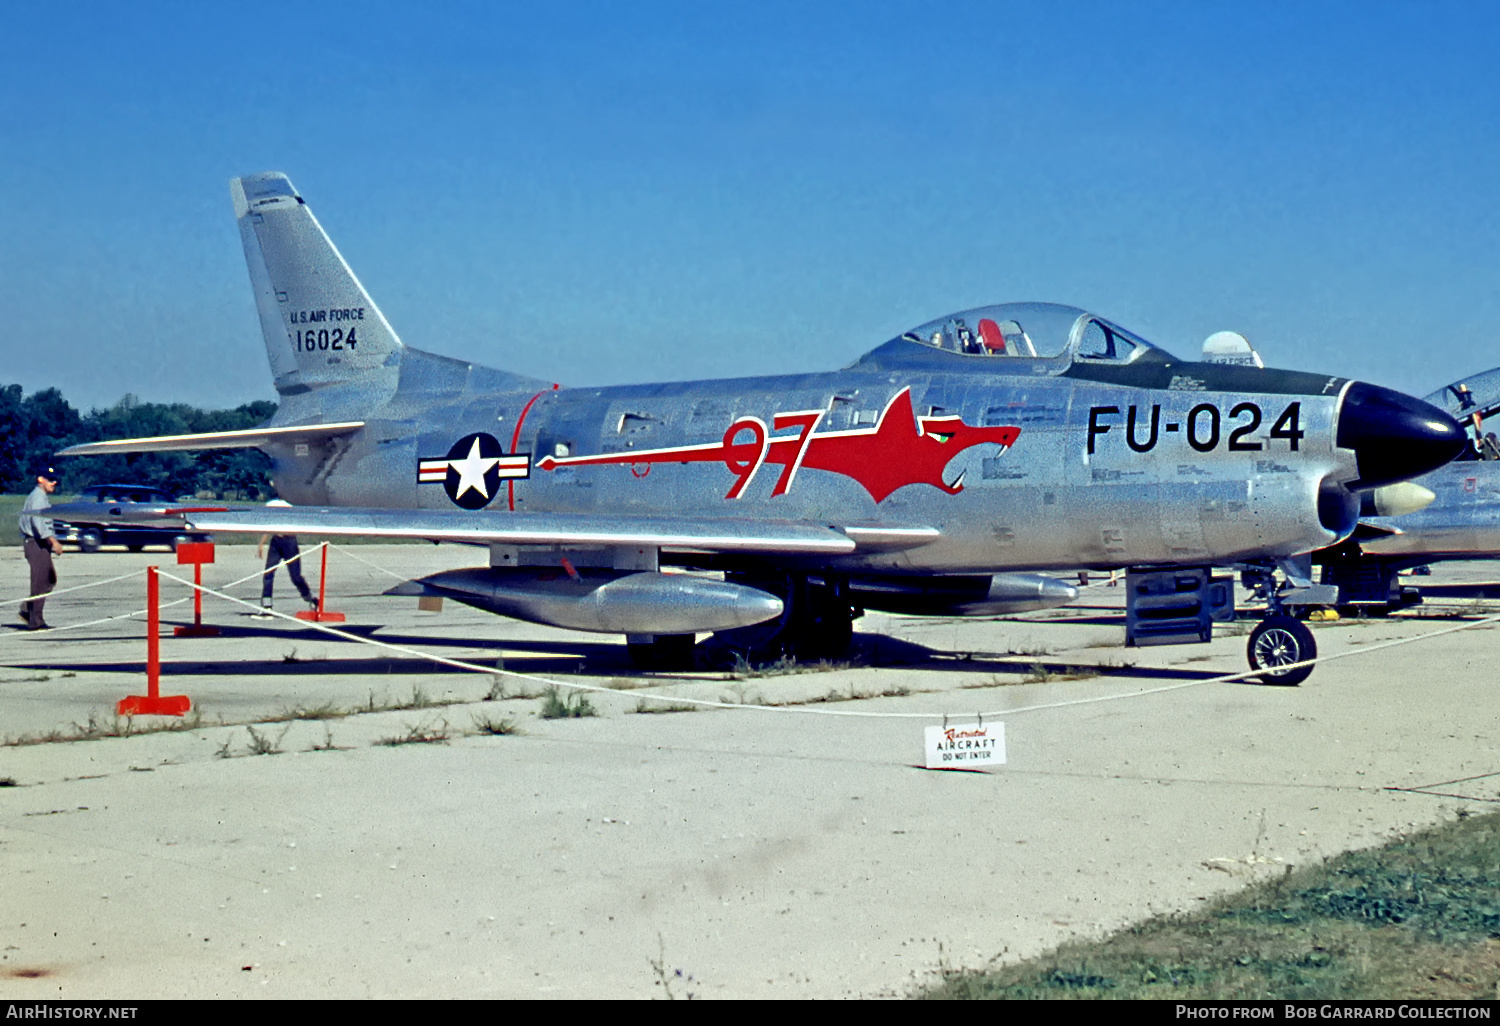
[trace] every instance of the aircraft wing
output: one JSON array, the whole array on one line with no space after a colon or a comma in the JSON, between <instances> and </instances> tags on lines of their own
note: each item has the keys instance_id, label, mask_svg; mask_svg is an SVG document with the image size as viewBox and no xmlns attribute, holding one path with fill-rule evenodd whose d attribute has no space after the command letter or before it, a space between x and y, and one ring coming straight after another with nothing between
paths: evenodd
<instances>
[{"instance_id":1,"label":"aircraft wing","mask_svg":"<svg viewBox=\"0 0 1500 1026\"><path fill-rule=\"evenodd\" d=\"M790 555L833 554L913 548L936 540L941 533L932 527L847 524L829 525L809 522L720 519L711 520L603 514L508 512L500 515L475 511L336 507L244 507L111 503L70 503L50 507L49 516L72 523L129 524L174 528L197 533L301 534L329 537L366 537L513 545L651 545L663 548L716 552L760 552Z\"/></svg>"},{"instance_id":2,"label":"aircraft wing","mask_svg":"<svg viewBox=\"0 0 1500 1026\"><path fill-rule=\"evenodd\" d=\"M325 438L353 433L365 425L362 421L274 427L264 426L257 428L231 431L121 439L75 445L60 451L57 455L103 455L131 453L263 447L272 442L316 441Z\"/></svg>"}]
</instances>

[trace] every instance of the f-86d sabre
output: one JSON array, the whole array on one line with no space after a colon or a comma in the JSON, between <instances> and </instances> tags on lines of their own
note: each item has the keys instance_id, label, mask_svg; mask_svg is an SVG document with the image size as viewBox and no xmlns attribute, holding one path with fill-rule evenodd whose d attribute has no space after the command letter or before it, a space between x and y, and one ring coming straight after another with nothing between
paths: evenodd
<instances>
[{"instance_id":1,"label":"f-86d sabre","mask_svg":"<svg viewBox=\"0 0 1500 1026\"><path fill-rule=\"evenodd\" d=\"M569 388L420 351L402 344L284 174L264 173L232 181L231 190L280 406L270 423L250 431L104 442L67 450L88 453L255 446L271 455L277 490L295 509L94 509L95 518L153 518L199 530L405 537L488 544L489 566L436 574L403 587L539 623L624 634L642 665L665 667L691 660L695 633L716 632L727 645L759 655L833 656L845 650L861 609L980 616L1062 604L1077 592L1042 570L1131 567L1130 641L1140 644L1209 639L1210 567L1240 562L1270 569L1349 535L1359 515L1360 493L1443 465L1463 446L1461 428L1439 409L1383 388L1333 377L1216 362L1185 362L1106 319L1073 307L1036 303L995 305L942 317L896 336L839 371L744 379ZM1311 652L1311 635L1274 609L1250 640L1251 665L1271 672ZM78 522L90 512L71 507L57 514Z\"/></svg>"},{"instance_id":2,"label":"f-86d sabre","mask_svg":"<svg viewBox=\"0 0 1500 1026\"><path fill-rule=\"evenodd\" d=\"M1323 565L1323 583L1337 588L1339 605L1375 615L1420 602L1427 588L1402 583L1398 573L1406 569L1444 561L1500 558L1500 438L1485 426L1500 413L1500 367L1458 381L1427 396L1426 401L1452 414L1471 430L1470 442L1454 461L1413 481L1381 491L1363 506L1361 522L1349 538L1312 556L1313 563ZM1448 586L1440 589L1451 596L1496 598L1494 586Z\"/></svg>"}]
</instances>

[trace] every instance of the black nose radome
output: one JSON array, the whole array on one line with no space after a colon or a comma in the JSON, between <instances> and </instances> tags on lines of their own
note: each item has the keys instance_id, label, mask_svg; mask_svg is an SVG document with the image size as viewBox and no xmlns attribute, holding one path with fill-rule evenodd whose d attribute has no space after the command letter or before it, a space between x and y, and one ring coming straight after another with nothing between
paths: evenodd
<instances>
[{"instance_id":1,"label":"black nose radome","mask_svg":"<svg viewBox=\"0 0 1500 1026\"><path fill-rule=\"evenodd\" d=\"M1359 478L1345 486L1351 489L1370 489L1419 476L1451 461L1466 446L1464 429L1451 417L1432 405L1389 389L1356 381L1347 389L1338 417L1337 446L1355 451Z\"/></svg>"}]
</instances>

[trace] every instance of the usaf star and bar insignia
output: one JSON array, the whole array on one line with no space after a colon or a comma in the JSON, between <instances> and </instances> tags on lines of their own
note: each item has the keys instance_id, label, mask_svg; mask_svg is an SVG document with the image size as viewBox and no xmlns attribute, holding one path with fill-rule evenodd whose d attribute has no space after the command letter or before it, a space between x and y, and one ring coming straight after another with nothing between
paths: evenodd
<instances>
[{"instance_id":1,"label":"usaf star and bar insignia","mask_svg":"<svg viewBox=\"0 0 1500 1026\"><path fill-rule=\"evenodd\" d=\"M474 433L465 436L455 443L444 458L418 458L418 483L442 483L449 499L464 509L475 510L486 507L499 491L500 481L506 479L523 479L529 477L530 454L506 454L499 440L486 433Z\"/></svg>"}]
</instances>

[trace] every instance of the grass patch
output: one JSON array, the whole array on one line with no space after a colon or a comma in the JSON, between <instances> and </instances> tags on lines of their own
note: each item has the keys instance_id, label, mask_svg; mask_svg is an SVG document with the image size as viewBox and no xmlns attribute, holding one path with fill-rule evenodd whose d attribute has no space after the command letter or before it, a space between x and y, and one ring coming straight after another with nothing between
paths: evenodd
<instances>
[{"instance_id":1,"label":"grass patch","mask_svg":"<svg viewBox=\"0 0 1500 1026\"><path fill-rule=\"evenodd\" d=\"M940 982L917 996L931 998L1094 998L1182 1000L1494 999L1500 981L1500 813L1470 817L1396 840L1380 848L1348 853L1254 886L1196 913L1157 917L1098 941L1069 943L1046 955L1013 966L975 971L940 969Z\"/></svg>"},{"instance_id":2,"label":"grass patch","mask_svg":"<svg viewBox=\"0 0 1500 1026\"><path fill-rule=\"evenodd\" d=\"M580 691L575 692L570 696L564 696L558 688L552 687L543 696L543 702L540 714L543 719L594 717L598 715L597 711L590 701L587 695Z\"/></svg>"}]
</instances>

